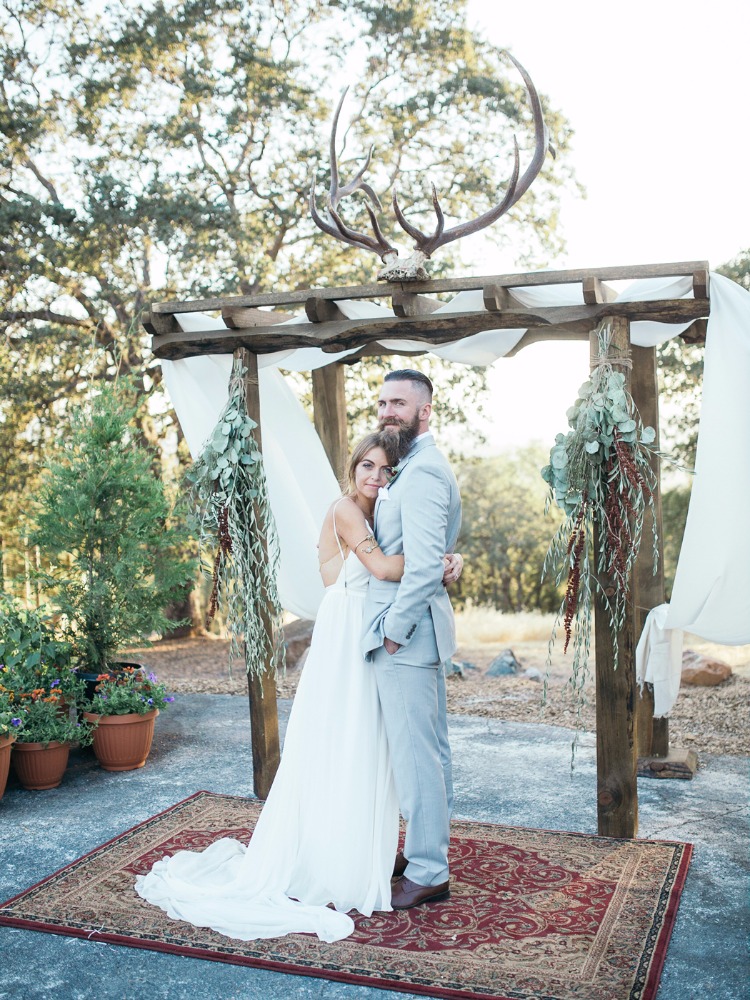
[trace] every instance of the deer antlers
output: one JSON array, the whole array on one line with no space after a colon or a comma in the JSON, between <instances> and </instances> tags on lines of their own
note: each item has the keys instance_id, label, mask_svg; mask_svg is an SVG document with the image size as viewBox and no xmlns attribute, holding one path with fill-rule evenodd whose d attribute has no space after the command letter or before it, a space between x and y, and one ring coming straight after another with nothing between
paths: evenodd
<instances>
[{"instance_id":1,"label":"deer antlers","mask_svg":"<svg viewBox=\"0 0 750 1000\"><path fill-rule=\"evenodd\" d=\"M521 177L518 145L514 136L514 166L505 195L499 203L475 219L445 229L444 216L434 184L432 200L436 218L436 227L430 237L408 222L399 204L395 187L392 198L394 213L401 228L414 240L415 248L410 257L403 261L398 258L398 250L384 238L374 209L381 210L381 204L373 189L362 179L372 159L372 146L368 152L364 165L347 185L340 187L336 151L336 134L339 116L348 88L343 91L333 118L330 142L331 183L327 207L327 219L318 214L315 196L315 176L311 178L310 209L313 220L320 229L339 240L377 253L385 265L378 274L378 280L396 281L425 280L429 278L423 264L440 247L486 228L506 213L526 192L541 170L549 145L548 135L537 91L528 73L513 56L506 53L519 71L526 85L535 128L535 150L531 161ZM340 200L358 190L362 191L366 197L365 207L369 216L374 236L358 232L345 224L338 212Z\"/></svg>"},{"instance_id":2,"label":"deer antlers","mask_svg":"<svg viewBox=\"0 0 750 1000\"><path fill-rule=\"evenodd\" d=\"M348 88L347 86L342 93L333 118L330 142L330 159L331 179L327 209L328 220L321 217L317 210L315 194L315 179L314 172L311 179L310 200L310 209L312 217L318 227L328 234L348 244L370 250L378 254L385 263L398 256L398 250L388 242L383 235L373 208L382 209L380 201L373 189L363 178L372 158L373 146L369 149L364 165L348 184L341 187L339 183L339 174L336 153L336 134L339 116ZM360 189L368 200L365 204L374 232L374 238L350 228L342 220L337 210L337 206L341 199L353 193Z\"/></svg>"}]
</instances>

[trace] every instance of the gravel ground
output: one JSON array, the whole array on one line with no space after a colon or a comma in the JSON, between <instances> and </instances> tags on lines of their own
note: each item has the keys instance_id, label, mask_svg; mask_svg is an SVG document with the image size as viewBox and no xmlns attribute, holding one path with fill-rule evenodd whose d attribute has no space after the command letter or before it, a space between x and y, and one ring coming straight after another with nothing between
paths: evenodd
<instances>
[{"instance_id":1,"label":"gravel ground","mask_svg":"<svg viewBox=\"0 0 750 1000\"><path fill-rule=\"evenodd\" d=\"M503 649L499 644L484 643L462 646L455 659L471 662L477 668L448 679L448 706L451 713L531 723L543 722L573 729L577 723L577 710L566 684L570 672L569 659L557 650L551 664L546 705L542 705L542 682L517 676L487 677L485 672L490 663ZM750 754L750 714L746 711L750 692L750 652L747 647L713 647L697 642L689 646L731 663L734 672L728 681L715 687L683 686L670 718L670 744L676 747L691 748L697 752L742 756ZM128 655L149 666L176 693L228 693L246 696L247 688L242 662L235 664L231 677L228 668L228 642L211 636L159 641L149 648L128 651ZM512 648L523 669L532 667L545 674L547 642L515 642ZM588 702L580 713L584 728L591 733L595 728L595 695L592 681L586 688ZM290 669L277 687L280 697L293 697L300 672Z\"/></svg>"}]
</instances>

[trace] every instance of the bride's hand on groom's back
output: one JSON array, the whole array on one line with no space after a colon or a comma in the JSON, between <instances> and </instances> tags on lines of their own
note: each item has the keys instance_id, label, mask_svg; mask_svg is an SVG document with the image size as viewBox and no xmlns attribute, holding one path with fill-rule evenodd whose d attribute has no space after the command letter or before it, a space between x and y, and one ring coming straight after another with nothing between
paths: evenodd
<instances>
[{"instance_id":1,"label":"bride's hand on groom's back","mask_svg":"<svg viewBox=\"0 0 750 1000\"><path fill-rule=\"evenodd\" d=\"M444 565L443 584L446 586L458 580L463 570L463 557L458 553L448 553L444 558Z\"/></svg>"}]
</instances>

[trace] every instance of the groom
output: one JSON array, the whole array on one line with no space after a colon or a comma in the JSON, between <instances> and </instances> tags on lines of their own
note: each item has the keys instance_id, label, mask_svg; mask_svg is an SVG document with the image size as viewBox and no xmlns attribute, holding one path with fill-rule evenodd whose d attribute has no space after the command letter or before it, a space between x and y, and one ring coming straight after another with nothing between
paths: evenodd
<instances>
[{"instance_id":1,"label":"groom","mask_svg":"<svg viewBox=\"0 0 750 1000\"><path fill-rule=\"evenodd\" d=\"M452 791L450 749L448 744L444 663L456 649L453 610L443 583L443 555L453 551L460 524L461 506L456 479L428 430L432 406L432 383L422 372L406 369L387 374L378 401L378 420L381 431L397 438L402 456L397 474L387 490L382 490L375 509L375 534L384 554L405 554L404 576L400 582L370 580L365 611L364 655L374 666L401 811L407 825L403 857L398 856L394 874L399 876L392 889L392 904L395 910L445 898L450 894L447 858Z\"/></svg>"}]
</instances>

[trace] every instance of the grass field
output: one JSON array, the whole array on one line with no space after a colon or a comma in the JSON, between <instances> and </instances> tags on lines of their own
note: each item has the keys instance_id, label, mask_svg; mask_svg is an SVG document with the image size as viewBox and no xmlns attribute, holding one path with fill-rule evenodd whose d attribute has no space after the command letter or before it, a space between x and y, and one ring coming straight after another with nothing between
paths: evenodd
<instances>
[{"instance_id":1,"label":"grass field","mask_svg":"<svg viewBox=\"0 0 750 1000\"><path fill-rule=\"evenodd\" d=\"M525 612L514 614L506 614L489 607L470 607L455 614L459 647L469 655L489 651L491 646L495 655L502 648L513 648L517 655L521 651L532 660L534 666L542 666L547 654L547 646L552 631L555 615L536 612ZM686 632L683 645L685 650L690 649L728 664L740 676L750 677L750 645L728 646L711 642ZM553 658L553 673L563 672L567 658L561 656L564 637L560 626Z\"/></svg>"},{"instance_id":2,"label":"grass field","mask_svg":"<svg viewBox=\"0 0 750 1000\"><path fill-rule=\"evenodd\" d=\"M489 607L469 607L464 610L456 613L456 625L459 644L497 644L510 645L515 642L527 642L548 641L552 629L555 615L538 612L524 612L512 614L506 614Z\"/></svg>"}]
</instances>

